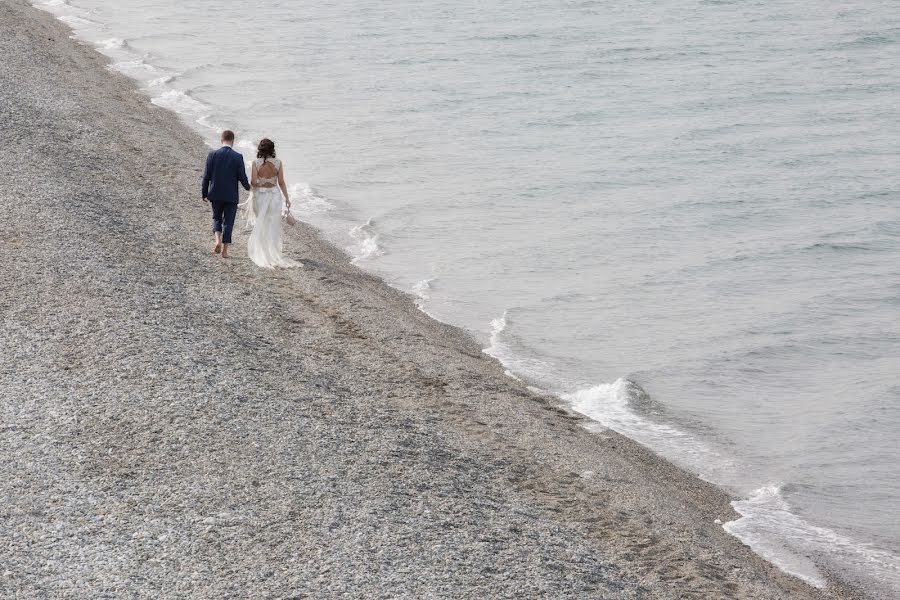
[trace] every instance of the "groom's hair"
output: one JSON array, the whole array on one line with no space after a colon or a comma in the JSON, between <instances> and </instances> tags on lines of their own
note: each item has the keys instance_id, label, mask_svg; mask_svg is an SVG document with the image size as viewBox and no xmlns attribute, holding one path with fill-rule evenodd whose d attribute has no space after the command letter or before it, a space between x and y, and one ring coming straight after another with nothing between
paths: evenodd
<instances>
[{"instance_id":1,"label":"groom's hair","mask_svg":"<svg viewBox=\"0 0 900 600\"><path fill-rule=\"evenodd\" d=\"M221 140L225 142L234 142L235 136L234 132L230 130L226 130L222 132L221 136Z\"/></svg>"}]
</instances>

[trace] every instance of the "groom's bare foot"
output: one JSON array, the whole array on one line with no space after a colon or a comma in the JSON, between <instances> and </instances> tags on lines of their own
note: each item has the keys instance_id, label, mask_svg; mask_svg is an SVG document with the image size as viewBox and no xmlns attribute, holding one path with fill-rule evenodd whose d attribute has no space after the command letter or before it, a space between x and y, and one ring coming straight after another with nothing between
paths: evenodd
<instances>
[{"instance_id":1,"label":"groom's bare foot","mask_svg":"<svg viewBox=\"0 0 900 600\"><path fill-rule=\"evenodd\" d=\"M218 253L222 252L222 244L217 242L214 247L213 252L216 254L220 254Z\"/></svg>"},{"instance_id":2,"label":"groom's bare foot","mask_svg":"<svg viewBox=\"0 0 900 600\"><path fill-rule=\"evenodd\" d=\"M221 256L223 259L227 259L231 257L228 254L228 246L227 244L223 244L221 250Z\"/></svg>"}]
</instances>

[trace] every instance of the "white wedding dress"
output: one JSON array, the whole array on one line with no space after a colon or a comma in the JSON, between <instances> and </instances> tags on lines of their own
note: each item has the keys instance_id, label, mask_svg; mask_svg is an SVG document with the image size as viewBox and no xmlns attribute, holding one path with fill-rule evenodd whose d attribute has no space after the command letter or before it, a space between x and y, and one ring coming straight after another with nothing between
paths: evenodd
<instances>
[{"instance_id":1,"label":"white wedding dress","mask_svg":"<svg viewBox=\"0 0 900 600\"><path fill-rule=\"evenodd\" d=\"M266 268L288 268L300 266L297 262L283 257L282 214L284 203L282 193L278 186L278 177L258 177L258 186L254 187L244 209L246 223L253 228L248 240L248 255L256 265ZM265 161L271 164L279 174L282 167L280 159L255 159L257 174Z\"/></svg>"}]
</instances>

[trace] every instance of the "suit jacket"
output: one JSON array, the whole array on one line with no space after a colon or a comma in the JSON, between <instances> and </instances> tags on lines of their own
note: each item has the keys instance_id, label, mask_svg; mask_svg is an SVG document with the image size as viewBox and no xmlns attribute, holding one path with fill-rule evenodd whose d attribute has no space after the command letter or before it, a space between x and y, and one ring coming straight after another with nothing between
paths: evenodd
<instances>
[{"instance_id":1,"label":"suit jacket","mask_svg":"<svg viewBox=\"0 0 900 600\"><path fill-rule=\"evenodd\" d=\"M211 202L237 204L239 200L238 182L249 192L250 186L247 176L243 156L227 145L208 154L202 182L202 190L203 198L208 198Z\"/></svg>"}]
</instances>

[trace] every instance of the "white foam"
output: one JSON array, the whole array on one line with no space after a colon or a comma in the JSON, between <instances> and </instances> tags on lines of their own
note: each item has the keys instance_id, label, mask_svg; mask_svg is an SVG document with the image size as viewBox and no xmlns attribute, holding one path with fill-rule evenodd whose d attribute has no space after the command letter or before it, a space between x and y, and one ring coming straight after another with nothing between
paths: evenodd
<instances>
[{"instance_id":1,"label":"white foam","mask_svg":"<svg viewBox=\"0 0 900 600\"><path fill-rule=\"evenodd\" d=\"M417 297L416 304L421 311L426 303L432 299L430 293L432 285L431 285L437 278L429 278L427 279L423 279L412 286L412 293Z\"/></svg>"},{"instance_id":2,"label":"white foam","mask_svg":"<svg viewBox=\"0 0 900 600\"><path fill-rule=\"evenodd\" d=\"M826 581L813 562L812 555L824 561L837 560L845 567L851 565L856 572L872 573L887 589L900 594L900 559L890 553L856 541L826 528L813 525L791 511L778 486L770 485L754 491L747 500L733 501L732 505L742 518L723 524L726 531L739 538L758 554L784 571L818 587L826 586ZM729 485L739 469L735 462L698 438L671 425L646 418L632 405L634 399L645 393L638 385L622 377L612 382L558 395L576 411L588 417L598 425L618 432L672 458L681 464L696 469L708 469L711 475L703 478L721 485ZM537 360L518 358L505 338L510 325L509 312L505 311L503 315L491 321L490 345L482 351L500 360L509 370L508 374L520 373L540 381L553 381L555 375L547 364ZM546 393L540 388L534 387L535 393Z\"/></svg>"},{"instance_id":3,"label":"white foam","mask_svg":"<svg viewBox=\"0 0 900 600\"><path fill-rule=\"evenodd\" d=\"M508 346L501 341L501 336L508 326L508 309L500 317L492 319L491 322L490 346L484 352L496 358L501 358L497 355L502 355L504 351L508 350Z\"/></svg>"},{"instance_id":4,"label":"white foam","mask_svg":"<svg viewBox=\"0 0 900 600\"><path fill-rule=\"evenodd\" d=\"M67 25L74 29L90 27L94 27L98 25L97 23L88 19L75 15L62 15L57 18Z\"/></svg>"},{"instance_id":5,"label":"white foam","mask_svg":"<svg viewBox=\"0 0 900 600\"><path fill-rule=\"evenodd\" d=\"M218 124L212 120L212 115L204 115L196 119L196 123L217 133L217 134L227 128ZM211 146L217 148L219 141L217 137L215 139L209 142ZM250 163L247 161L247 168L249 174Z\"/></svg>"},{"instance_id":6,"label":"white foam","mask_svg":"<svg viewBox=\"0 0 900 600\"><path fill-rule=\"evenodd\" d=\"M827 561L837 560L844 566L853 565L856 571L877 574L885 586L900 593L900 560L891 554L841 535L829 529L811 524L792 511L777 485L768 485L755 490L748 499L731 502L742 518L724 524L723 528L749 546L758 554L784 571L820 588L828 584L812 560L811 555ZM603 425L689 466L711 469L717 474L707 479L723 485L725 478L739 469L734 463L697 438L670 425L644 418L630 406L631 400L642 390L631 381L621 378L613 382L561 395L576 411ZM505 320L500 320L493 326L497 336L506 327Z\"/></svg>"},{"instance_id":7,"label":"white foam","mask_svg":"<svg viewBox=\"0 0 900 600\"><path fill-rule=\"evenodd\" d=\"M768 485L755 490L748 499L731 502L742 518L723 524L726 531L739 538L758 554L784 571L818 587L823 587L828 584L810 557L811 553L824 560L838 559L844 566L852 563L858 572L878 573L885 585L900 592L900 562L897 557L839 534L829 529L811 524L793 512L777 485ZM639 389L633 382L620 378L614 382L562 395L576 411L587 416L603 425L692 467L711 469L717 474L707 479L723 485L726 474L734 474L738 469L734 463L697 438L670 425L646 419L628 405Z\"/></svg>"},{"instance_id":8,"label":"white foam","mask_svg":"<svg viewBox=\"0 0 900 600\"><path fill-rule=\"evenodd\" d=\"M505 375L522 382L522 377L539 380L546 379L551 370L550 366L544 361L537 359L523 357L514 352L508 342L503 337L509 323L509 309L500 316L491 321L491 331L489 341L490 345L482 351L500 361L507 368Z\"/></svg>"},{"instance_id":9,"label":"white foam","mask_svg":"<svg viewBox=\"0 0 900 600\"><path fill-rule=\"evenodd\" d=\"M291 202L291 213L300 220L309 220L312 216L325 213L335 208L326 198L307 183L296 183L288 186L288 192ZM360 249L363 253L370 251L370 248ZM377 234L375 237L377 247ZM351 238L353 234L351 230Z\"/></svg>"},{"instance_id":10,"label":"white foam","mask_svg":"<svg viewBox=\"0 0 900 600\"><path fill-rule=\"evenodd\" d=\"M150 80L147 85L151 88L163 87L175 80L175 76L169 75Z\"/></svg>"},{"instance_id":11,"label":"white foam","mask_svg":"<svg viewBox=\"0 0 900 600\"><path fill-rule=\"evenodd\" d=\"M194 117L198 122L205 117L208 117L210 108L206 105L191 97L187 94L179 90L169 90L158 96L151 98L151 102L156 105L167 109L182 115Z\"/></svg>"},{"instance_id":12,"label":"white foam","mask_svg":"<svg viewBox=\"0 0 900 600\"><path fill-rule=\"evenodd\" d=\"M128 49L128 42L120 38L110 38L99 43L98 46L100 49L108 51L113 50L121 50Z\"/></svg>"},{"instance_id":13,"label":"white foam","mask_svg":"<svg viewBox=\"0 0 900 600\"><path fill-rule=\"evenodd\" d=\"M505 311L500 317L492 319L490 323L491 327L491 331L489 340L490 344L487 348L483 349L483 352L503 362L503 358L507 356L508 347L502 342L500 337L507 326L507 319L508 311Z\"/></svg>"},{"instance_id":14,"label":"white foam","mask_svg":"<svg viewBox=\"0 0 900 600\"><path fill-rule=\"evenodd\" d=\"M607 383L561 395L578 412L614 430L657 450L665 449L669 455L673 453L682 463L692 467L708 467L713 462L718 469L725 467L725 462L714 449L693 436L670 425L650 420L642 416L630 407L631 398L641 392L640 388L627 379L620 378L612 383Z\"/></svg>"},{"instance_id":15,"label":"white foam","mask_svg":"<svg viewBox=\"0 0 900 600\"><path fill-rule=\"evenodd\" d=\"M157 68L141 59L135 59L131 60L125 60L116 62L111 65L111 68L135 79L144 80L149 76L153 76L159 73Z\"/></svg>"},{"instance_id":16,"label":"white foam","mask_svg":"<svg viewBox=\"0 0 900 600\"><path fill-rule=\"evenodd\" d=\"M788 509L778 486L770 485L756 490L752 496L746 500L732 502L732 506L743 516L737 520L725 523L722 528L740 539L762 557L777 565L783 570L817 587L823 587L827 584L819 571L809 558L790 551L782 541L786 531L800 533L808 526Z\"/></svg>"},{"instance_id":17,"label":"white foam","mask_svg":"<svg viewBox=\"0 0 900 600\"><path fill-rule=\"evenodd\" d=\"M323 195L306 182L289 185L288 189L291 199L293 212L299 215L307 216L326 213L334 209L334 205Z\"/></svg>"},{"instance_id":18,"label":"white foam","mask_svg":"<svg viewBox=\"0 0 900 600\"><path fill-rule=\"evenodd\" d=\"M357 242L347 249L353 257L352 262L356 263L360 261L371 259L384 254L384 250L379 243L379 236L376 230L374 222L370 219L364 224L355 226L349 231L350 237Z\"/></svg>"},{"instance_id":19,"label":"white foam","mask_svg":"<svg viewBox=\"0 0 900 600\"><path fill-rule=\"evenodd\" d=\"M732 502L732 506L742 515L739 519L725 523L723 528L749 546L758 554L788 573L800 578L817 587L825 587L827 582L810 558L811 554L845 567L850 565L858 572L865 572L876 576L887 589L900 595L900 558L891 554L837 533L830 529L811 524L793 512L778 485L767 485L756 490L746 499Z\"/></svg>"},{"instance_id":20,"label":"white foam","mask_svg":"<svg viewBox=\"0 0 900 600\"><path fill-rule=\"evenodd\" d=\"M429 305L432 298L431 292L433 288L432 284L438 280L436 276L419 281L410 288L403 288L397 287L403 291L409 291L415 296L414 303L418 310L437 322L451 324L444 320L440 315L429 310Z\"/></svg>"}]
</instances>

